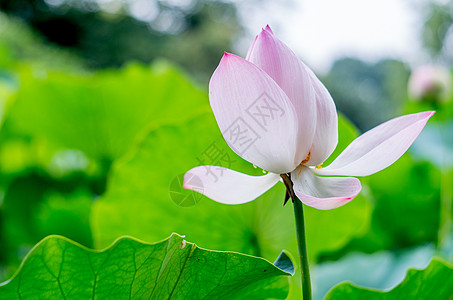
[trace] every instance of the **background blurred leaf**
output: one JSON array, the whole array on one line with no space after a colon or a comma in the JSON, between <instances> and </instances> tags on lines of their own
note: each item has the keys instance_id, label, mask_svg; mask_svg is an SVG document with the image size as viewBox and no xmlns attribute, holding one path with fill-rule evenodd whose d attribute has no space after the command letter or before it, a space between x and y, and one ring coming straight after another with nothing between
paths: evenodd
<instances>
[{"instance_id":1,"label":"background blurred leaf","mask_svg":"<svg viewBox=\"0 0 453 300\"><path fill-rule=\"evenodd\" d=\"M453 269L443 262L437 259L433 259L427 268L423 270L417 270L413 269L409 270L404 281L392 290L387 292L362 288L346 282L339 285L332 289L327 296L325 300L334 299L346 299L350 300L359 299L390 299L394 300L399 299L451 299L451 288L453 285Z\"/></svg>"},{"instance_id":2,"label":"background blurred leaf","mask_svg":"<svg viewBox=\"0 0 453 300\"><path fill-rule=\"evenodd\" d=\"M388 59L382 60L374 64L367 63L358 59L350 58L341 58L334 63L324 81L326 86L332 95L338 109L346 116L363 132L395 116L396 112L400 111L407 94L407 82L410 73L408 67L400 61Z\"/></svg>"},{"instance_id":3,"label":"background blurred leaf","mask_svg":"<svg viewBox=\"0 0 453 300\"><path fill-rule=\"evenodd\" d=\"M30 174L29 176L16 179L9 186L4 196L1 212L1 221L0 260L1 264L8 267L7 274L0 274L0 279L14 271L30 248L38 241L49 234L62 234L86 246L93 246L92 237L89 222L89 217L92 201L92 195L87 191L70 187L75 183L61 182L55 182L50 179Z\"/></svg>"},{"instance_id":4,"label":"background blurred leaf","mask_svg":"<svg viewBox=\"0 0 453 300\"><path fill-rule=\"evenodd\" d=\"M420 159L429 161L433 164L440 170L446 172L453 169L453 133L453 121L438 122L428 124L420 134L420 138L415 141L412 149L415 156Z\"/></svg>"},{"instance_id":5,"label":"background blurred leaf","mask_svg":"<svg viewBox=\"0 0 453 300\"><path fill-rule=\"evenodd\" d=\"M207 105L206 95L198 90L176 70L162 63L154 66L151 71L147 66L131 65L121 71L106 71L92 75L70 75L42 70L24 69L20 72L20 82L21 86L16 99L5 121L5 125L11 134L45 140L60 147L81 150L91 158L109 165L114 159L122 155L130 146L139 132L150 123L170 122L179 120L183 116L188 116Z\"/></svg>"},{"instance_id":6,"label":"background blurred leaf","mask_svg":"<svg viewBox=\"0 0 453 300\"><path fill-rule=\"evenodd\" d=\"M46 44L44 38L34 32L29 26L19 19L9 16L0 11L0 71L4 68L13 69L19 65L30 64L42 67L50 67L56 69L64 70L67 72L72 71L81 70L82 59L78 58L74 55L56 46L52 45Z\"/></svg>"},{"instance_id":7,"label":"background blurred leaf","mask_svg":"<svg viewBox=\"0 0 453 300\"><path fill-rule=\"evenodd\" d=\"M315 266L312 273L312 277L314 296L315 300L322 299L331 288L342 282L347 281L353 284L368 288L373 288L383 290L389 290L403 281L409 268L425 268L429 263L435 252L434 244L430 244L413 248L394 251L381 251L373 254L355 253L351 253L337 261L333 261L325 262Z\"/></svg>"},{"instance_id":8,"label":"background blurred leaf","mask_svg":"<svg viewBox=\"0 0 453 300\"><path fill-rule=\"evenodd\" d=\"M426 19L423 25L422 32L422 39L423 45L433 57L439 57L443 51L447 52L447 49L443 49L449 35L449 30L453 23L453 14L450 9L452 4L447 2L443 3L431 2L424 3L424 7ZM444 54L448 56L448 52Z\"/></svg>"},{"instance_id":9,"label":"background blurred leaf","mask_svg":"<svg viewBox=\"0 0 453 300\"><path fill-rule=\"evenodd\" d=\"M148 244L129 238L120 238L109 248L100 252L87 249L63 237L51 236L42 241L28 254L19 271L11 280L0 286L0 299L44 298L68 298L131 299L147 298L198 299L284 299L288 293L288 279L282 276L290 275L263 259L248 256L237 253L212 251L199 248L195 244L187 242L181 236L174 234L169 238L159 243Z\"/></svg>"},{"instance_id":10,"label":"background blurred leaf","mask_svg":"<svg viewBox=\"0 0 453 300\"><path fill-rule=\"evenodd\" d=\"M386 171L378 173L370 177L368 182L376 200L376 206L373 216L373 221L387 233L392 239L392 247L398 246L401 247L413 246L428 241L435 241L437 237L437 232L439 220L439 206L440 172L430 164L426 162L416 162L408 155L403 155L398 162L387 169Z\"/></svg>"},{"instance_id":11,"label":"background blurred leaf","mask_svg":"<svg viewBox=\"0 0 453 300\"><path fill-rule=\"evenodd\" d=\"M106 71L94 74L67 74L35 67L22 67L19 74L20 89L15 94L0 134L0 188L5 191L0 203L1 225L1 238L0 265L16 265L18 259L22 259L28 249L47 234L63 234L89 247L92 243L91 233L87 221L92 201L98 195L104 192L106 177L112 161L123 155L133 144L140 132L149 126L175 122L208 109L207 96L176 69L163 62L151 67L132 65L120 71Z\"/></svg>"},{"instance_id":12,"label":"background blurred leaf","mask_svg":"<svg viewBox=\"0 0 453 300\"><path fill-rule=\"evenodd\" d=\"M35 31L42 35L44 39L56 45L81 57L80 61L89 68L106 68L119 67L131 61L137 61L147 64L158 58L165 58L171 60L205 81L218 63L222 52L231 50L244 30L235 2L215 0L196 0L188 2L175 2L151 0L145 2L121 1L98 2L93 0L81 1L64 0L57 2L50 2L42 0L29 0L18 2L14 0L1 0L0 9L19 18L21 27L5 26L10 33L3 34L6 38L18 36L18 41L6 41L13 45L12 54L17 53L34 54L34 58L42 56L44 61L52 56L47 53L41 53L42 45L38 47L21 47L21 45L31 45L21 34L26 23ZM57 47L47 47L53 51ZM11 18L2 18L8 20L12 24Z\"/></svg>"}]
</instances>

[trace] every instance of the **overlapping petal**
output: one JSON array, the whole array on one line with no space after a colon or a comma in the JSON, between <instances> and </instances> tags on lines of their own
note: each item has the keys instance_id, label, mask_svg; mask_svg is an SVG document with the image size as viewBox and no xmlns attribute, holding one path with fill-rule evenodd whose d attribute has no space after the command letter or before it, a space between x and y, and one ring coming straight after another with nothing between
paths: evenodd
<instances>
[{"instance_id":1,"label":"overlapping petal","mask_svg":"<svg viewBox=\"0 0 453 300\"><path fill-rule=\"evenodd\" d=\"M347 203L357 196L361 189L360 181L356 178L350 177L322 177L315 175L311 168L305 167L300 167L291 173L291 179L294 185L294 191L299 199L305 204L312 207L323 210L333 209L341 206Z\"/></svg>"},{"instance_id":2,"label":"overlapping petal","mask_svg":"<svg viewBox=\"0 0 453 300\"><path fill-rule=\"evenodd\" d=\"M428 120L434 113L433 110L419 113L402 116L386 122L374 128L363 134L356 139L328 166L324 168L315 170L316 174L327 175L366 176L377 172L392 164L400 157L404 154L422 130Z\"/></svg>"},{"instance_id":3,"label":"overlapping petal","mask_svg":"<svg viewBox=\"0 0 453 300\"><path fill-rule=\"evenodd\" d=\"M280 180L280 176L276 174L271 173L261 176L251 176L225 168L216 166L199 166L188 171L184 176L184 182L183 187L200 193L218 202L228 204L240 204L252 201L268 190Z\"/></svg>"},{"instance_id":4,"label":"overlapping petal","mask_svg":"<svg viewBox=\"0 0 453 300\"><path fill-rule=\"evenodd\" d=\"M316 108L316 128L310 152L310 160L305 164L311 166L315 166L323 163L334 151L338 143L338 118L335 104L330 94L326 88L311 70L307 69L315 92Z\"/></svg>"},{"instance_id":5,"label":"overlapping petal","mask_svg":"<svg viewBox=\"0 0 453 300\"><path fill-rule=\"evenodd\" d=\"M293 141L298 147L296 154L299 162L306 158L310 150L315 130L317 113L316 115L315 91L309 73L310 71L284 43L274 36L268 25L255 39L248 52L246 59L256 65L268 74L280 87L284 91L295 107L299 123L299 135L297 140Z\"/></svg>"},{"instance_id":6,"label":"overlapping petal","mask_svg":"<svg viewBox=\"0 0 453 300\"><path fill-rule=\"evenodd\" d=\"M268 74L250 62L237 56L226 53L214 73L210 81L209 88L210 103L217 122L228 145L240 156L246 160L268 171L279 174L292 171L300 162L296 140L298 136L298 118L294 106L283 91Z\"/></svg>"}]
</instances>

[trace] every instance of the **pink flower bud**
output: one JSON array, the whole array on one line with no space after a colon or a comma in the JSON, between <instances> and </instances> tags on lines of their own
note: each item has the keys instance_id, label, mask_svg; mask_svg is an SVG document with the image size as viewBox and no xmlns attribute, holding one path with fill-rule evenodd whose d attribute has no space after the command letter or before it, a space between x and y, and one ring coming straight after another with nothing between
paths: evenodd
<instances>
[{"instance_id":1,"label":"pink flower bud","mask_svg":"<svg viewBox=\"0 0 453 300\"><path fill-rule=\"evenodd\" d=\"M425 65L416 69L411 75L408 86L408 90L410 99L416 101L446 102L451 99L451 75L448 69L441 66L431 65Z\"/></svg>"}]
</instances>

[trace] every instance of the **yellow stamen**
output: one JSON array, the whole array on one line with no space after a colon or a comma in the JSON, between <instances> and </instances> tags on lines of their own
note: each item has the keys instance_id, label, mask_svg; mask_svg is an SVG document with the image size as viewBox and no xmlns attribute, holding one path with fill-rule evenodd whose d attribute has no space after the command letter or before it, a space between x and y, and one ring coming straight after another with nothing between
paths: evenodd
<instances>
[{"instance_id":1,"label":"yellow stamen","mask_svg":"<svg viewBox=\"0 0 453 300\"><path fill-rule=\"evenodd\" d=\"M311 154L311 152L309 152L307 156L301 163L301 165L305 164L306 163L310 160Z\"/></svg>"},{"instance_id":2,"label":"yellow stamen","mask_svg":"<svg viewBox=\"0 0 453 300\"><path fill-rule=\"evenodd\" d=\"M309 161L311 156L311 152L309 152L307 156L300 164L301 167L299 173L300 174L302 170L303 165Z\"/></svg>"}]
</instances>

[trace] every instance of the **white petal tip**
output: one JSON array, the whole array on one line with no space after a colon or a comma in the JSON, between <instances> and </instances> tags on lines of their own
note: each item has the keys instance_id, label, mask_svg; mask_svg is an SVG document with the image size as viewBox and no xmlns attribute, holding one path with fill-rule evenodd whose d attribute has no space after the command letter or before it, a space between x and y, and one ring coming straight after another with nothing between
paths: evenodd
<instances>
[{"instance_id":1,"label":"white petal tip","mask_svg":"<svg viewBox=\"0 0 453 300\"><path fill-rule=\"evenodd\" d=\"M429 118L435 114L437 112L435 111L427 111L424 113L426 113L428 118Z\"/></svg>"},{"instance_id":2,"label":"white petal tip","mask_svg":"<svg viewBox=\"0 0 453 300\"><path fill-rule=\"evenodd\" d=\"M202 187L202 183L201 182L198 178L198 176L192 173L190 169L189 171L184 174L183 187L184 189L191 190L199 191Z\"/></svg>"}]
</instances>

